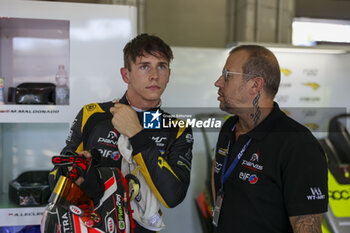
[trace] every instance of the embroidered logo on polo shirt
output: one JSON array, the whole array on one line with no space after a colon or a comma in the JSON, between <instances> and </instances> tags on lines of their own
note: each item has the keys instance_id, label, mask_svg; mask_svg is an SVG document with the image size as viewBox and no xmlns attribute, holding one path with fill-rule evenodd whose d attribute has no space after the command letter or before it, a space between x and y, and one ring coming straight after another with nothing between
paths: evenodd
<instances>
[{"instance_id":1,"label":"embroidered logo on polo shirt","mask_svg":"<svg viewBox=\"0 0 350 233\"><path fill-rule=\"evenodd\" d=\"M225 156L226 156L227 150L227 149L222 148L218 148L218 154Z\"/></svg>"},{"instance_id":2,"label":"embroidered logo on polo shirt","mask_svg":"<svg viewBox=\"0 0 350 233\"><path fill-rule=\"evenodd\" d=\"M245 167L256 172L259 172L263 170L263 166L259 164L258 163L260 158L260 154L259 151L257 152L252 154L250 161L244 160L243 159L241 164Z\"/></svg>"},{"instance_id":3,"label":"embroidered logo on polo shirt","mask_svg":"<svg viewBox=\"0 0 350 233\"><path fill-rule=\"evenodd\" d=\"M259 162L259 150L257 153L253 153L253 155L251 157L250 161L253 162Z\"/></svg>"},{"instance_id":4,"label":"embroidered logo on polo shirt","mask_svg":"<svg viewBox=\"0 0 350 233\"><path fill-rule=\"evenodd\" d=\"M324 195L319 187L310 187L311 195L307 195L307 200L321 200L325 199L325 195Z\"/></svg>"},{"instance_id":5,"label":"embroidered logo on polo shirt","mask_svg":"<svg viewBox=\"0 0 350 233\"><path fill-rule=\"evenodd\" d=\"M249 177L248 181L249 179L250 184L254 184L257 183L258 179L257 175L253 174Z\"/></svg>"},{"instance_id":6,"label":"embroidered logo on polo shirt","mask_svg":"<svg viewBox=\"0 0 350 233\"><path fill-rule=\"evenodd\" d=\"M256 184L258 181L258 176L256 174L252 174L245 172L240 172L239 177L242 180L247 181L251 184Z\"/></svg>"},{"instance_id":7,"label":"embroidered logo on polo shirt","mask_svg":"<svg viewBox=\"0 0 350 233\"><path fill-rule=\"evenodd\" d=\"M216 161L215 168L215 173L218 174L219 174L220 171L222 167L222 164L217 162Z\"/></svg>"}]
</instances>

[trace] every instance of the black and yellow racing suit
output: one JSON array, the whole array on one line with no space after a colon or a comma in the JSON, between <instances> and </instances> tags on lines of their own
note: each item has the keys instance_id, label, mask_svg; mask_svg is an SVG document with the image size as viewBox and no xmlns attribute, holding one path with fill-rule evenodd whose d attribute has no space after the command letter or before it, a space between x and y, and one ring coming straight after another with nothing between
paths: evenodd
<instances>
[{"instance_id":1,"label":"black and yellow racing suit","mask_svg":"<svg viewBox=\"0 0 350 233\"><path fill-rule=\"evenodd\" d=\"M191 127L179 127L165 128L162 124L160 129L144 129L129 139L133 149L133 155L134 159L141 168L140 170L152 191L161 203L166 207L175 207L184 200L190 181L190 174L192 155L192 151L193 139ZM114 128L111 122L112 116L108 110L115 104L111 100L110 102L89 104L84 106L77 115L72 124L69 135L66 141L66 145L60 154L66 154L70 152L78 152L85 150L97 149L104 158L110 158L101 166L121 167L121 156L119 152L117 143L119 134ZM89 177L82 185L83 190L95 201L103 195L104 187L101 181ZM58 176L63 173L61 168L57 167L51 172L49 179L52 187L59 177ZM118 102L129 105L125 94ZM141 125L143 125L143 112L137 112ZM159 107L148 111L154 111L158 110L162 113L165 114Z\"/></svg>"}]
</instances>

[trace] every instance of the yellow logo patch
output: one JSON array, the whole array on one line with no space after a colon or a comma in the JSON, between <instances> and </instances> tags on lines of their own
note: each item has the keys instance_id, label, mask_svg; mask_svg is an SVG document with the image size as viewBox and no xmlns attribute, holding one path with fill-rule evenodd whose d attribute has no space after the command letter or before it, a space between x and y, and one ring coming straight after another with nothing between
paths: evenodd
<instances>
[{"instance_id":1,"label":"yellow logo patch","mask_svg":"<svg viewBox=\"0 0 350 233\"><path fill-rule=\"evenodd\" d=\"M96 107L96 104L88 104L90 105L86 105L86 110L89 111L94 111Z\"/></svg>"}]
</instances>

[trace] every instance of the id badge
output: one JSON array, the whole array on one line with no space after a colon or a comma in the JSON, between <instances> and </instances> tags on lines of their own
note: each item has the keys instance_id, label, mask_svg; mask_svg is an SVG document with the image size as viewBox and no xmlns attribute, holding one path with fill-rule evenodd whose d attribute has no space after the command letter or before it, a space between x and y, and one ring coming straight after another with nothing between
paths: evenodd
<instances>
[{"instance_id":1,"label":"id badge","mask_svg":"<svg viewBox=\"0 0 350 233\"><path fill-rule=\"evenodd\" d=\"M223 192L219 192L217 197L215 206L213 212L213 224L216 228L218 226L219 218L222 204L224 195Z\"/></svg>"}]
</instances>

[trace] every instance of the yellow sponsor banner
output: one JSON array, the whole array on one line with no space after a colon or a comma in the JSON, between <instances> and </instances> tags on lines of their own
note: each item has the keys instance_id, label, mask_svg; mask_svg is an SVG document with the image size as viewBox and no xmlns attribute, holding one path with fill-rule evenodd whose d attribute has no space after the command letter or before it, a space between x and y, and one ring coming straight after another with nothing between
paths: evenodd
<instances>
[{"instance_id":1,"label":"yellow sponsor banner","mask_svg":"<svg viewBox=\"0 0 350 233\"><path fill-rule=\"evenodd\" d=\"M328 190L329 198L329 204L333 212L336 217L350 217L350 184L339 184L331 173L332 172L328 171L328 186L329 192Z\"/></svg>"},{"instance_id":2,"label":"yellow sponsor banner","mask_svg":"<svg viewBox=\"0 0 350 233\"><path fill-rule=\"evenodd\" d=\"M289 76L292 72L292 71L286 68L282 68L280 69L282 73L286 76Z\"/></svg>"},{"instance_id":3,"label":"yellow sponsor banner","mask_svg":"<svg viewBox=\"0 0 350 233\"><path fill-rule=\"evenodd\" d=\"M311 87L313 90L316 90L320 88L320 85L318 83L314 82L306 82L308 83L303 83L303 85Z\"/></svg>"},{"instance_id":4,"label":"yellow sponsor banner","mask_svg":"<svg viewBox=\"0 0 350 233\"><path fill-rule=\"evenodd\" d=\"M305 123L304 125L310 129L313 130L313 131L318 129L319 127L319 125L315 123Z\"/></svg>"}]
</instances>

